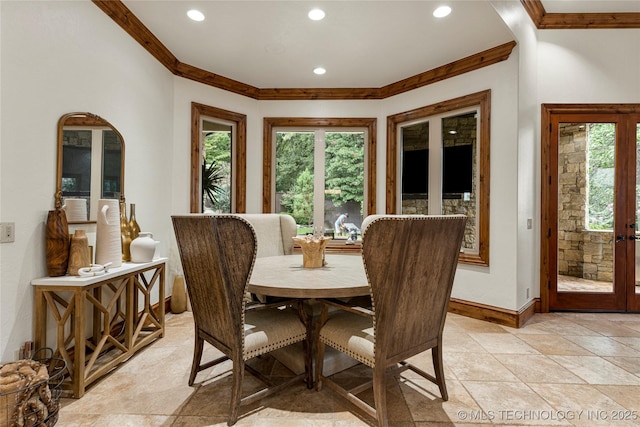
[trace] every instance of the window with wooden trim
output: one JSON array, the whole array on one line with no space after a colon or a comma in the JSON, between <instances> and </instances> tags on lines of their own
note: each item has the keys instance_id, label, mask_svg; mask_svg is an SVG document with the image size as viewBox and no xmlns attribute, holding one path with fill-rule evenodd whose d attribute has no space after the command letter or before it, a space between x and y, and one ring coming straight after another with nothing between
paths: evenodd
<instances>
[{"instance_id":1,"label":"window with wooden trim","mask_svg":"<svg viewBox=\"0 0 640 427\"><path fill-rule=\"evenodd\" d=\"M489 266L489 142L490 91L485 91L387 117L387 213L444 215L451 214L465 214L468 218L464 241L461 249L460 262Z\"/></svg>"},{"instance_id":2,"label":"window with wooden trim","mask_svg":"<svg viewBox=\"0 0 640 427\"><path fill-rule=\"evenodd\" d=\"M354 119L264 118L264 187L263 212L287 213L292 215L298 224L300 234L322 231L335 237L329 246L343 245L360 240L359 226L364 217L375 212L375 119ZM349 219L343 222L347 225L336 230L335 225L343 213L349 213Z\"/></svg>"},{"instance_id":3,"label":"window with wooden trim","mask_svg":"<svg viewBox=\"0 0 640 427\"><path fill-rule=\"evenodd\" d=\"M192 103L191 152L191 191L190 200L191 212L197 213L202 212L243 213L246 209L246 116L241 114L197 103Z\"/></svg>"}]
</instances>

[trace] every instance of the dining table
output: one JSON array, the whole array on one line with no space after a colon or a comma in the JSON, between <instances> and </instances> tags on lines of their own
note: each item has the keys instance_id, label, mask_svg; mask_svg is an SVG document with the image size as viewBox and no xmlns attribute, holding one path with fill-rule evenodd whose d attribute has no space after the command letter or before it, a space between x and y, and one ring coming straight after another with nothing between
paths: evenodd
<instances>
[{"instance_id":1,"label":"dining table","mask_svg":"<svg viewBox=\"0 0 640 427\"><path fill-rule=\"evenodd\" d=\"M247 290L253 294L300 300L299 311L300 316L307 329L307 351L297 347L275 350L274 356L297 374L304 369L302 363L308 366L314 366L314 338L322 305L314 300L319 298L348 300L359 297L370 297L370 292L361 254L326 254L323 267L303 267L303 258L300 254L256 258ZM346 355L328 347L324 360L325 372L336 372L354 365L358 363ZM307 387L312 388L315 380L312 370L307 378Z\"/></svg>"},{"instance_id":2,"label":"dining table","mask_svg":"<svg viewBox=\"0 0 640 427\"><path fill-rule=\"evenodd\" d=\"M261 257L256 259L248 286L248 290L252 293L269 296L301 299L324 298L348 298L369 295L369 288L361 255L335 254L325 255L324 265L320 267L303 267L303 259L301 254Z\"/></svg>"}]
</instances>

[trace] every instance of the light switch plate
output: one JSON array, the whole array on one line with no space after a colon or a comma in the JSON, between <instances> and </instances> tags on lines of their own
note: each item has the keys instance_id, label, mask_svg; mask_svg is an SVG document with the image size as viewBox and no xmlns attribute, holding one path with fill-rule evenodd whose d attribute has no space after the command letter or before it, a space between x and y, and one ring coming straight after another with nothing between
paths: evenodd
<instances>
[{"instance_id":1,"label":"light switch plate","mask_svg":"<svg viewBox=\"0 0 640 427\"><path fill-rule=\"evenodd\" d=\"M11 222L0 223L0 243L10 243L15 241L15 223Z\"/></svg>"}]
</instances>

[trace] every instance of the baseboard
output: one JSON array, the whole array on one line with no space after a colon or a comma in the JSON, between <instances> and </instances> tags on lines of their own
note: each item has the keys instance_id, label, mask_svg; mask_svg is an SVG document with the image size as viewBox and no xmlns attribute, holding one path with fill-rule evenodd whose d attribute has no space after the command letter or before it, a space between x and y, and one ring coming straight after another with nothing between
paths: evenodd
<instances>
[{"instance_id":1,"label":"baseboard","mask_svg":"<svg viewBox=\"0 0 640 427\"><path fill-rule=\"evenodd\" d=\"M454 313L468 317L491 322L514 328L521 328L536 312L540 312L540 302L538 298L532 300L518 311L505 309L473 302L452 298L449 304L448 311Z\"/></svg>"},{"instance_id":2,"label":"baseboard","mask_svg":"<svg viewBox=\"0 0 640 427\"><path fill-rule=\"evenodd\" d=\"M448 311L454 313L468 317L491 322L515 328L519 328L525 325L528 320L536 313L540 313L540 302L539 298L535 298L518 311L510 310L468 301L452 298L449 304ZM171 295L165 299L165 314L170 312Z\"/></svg>"}]
</instances>

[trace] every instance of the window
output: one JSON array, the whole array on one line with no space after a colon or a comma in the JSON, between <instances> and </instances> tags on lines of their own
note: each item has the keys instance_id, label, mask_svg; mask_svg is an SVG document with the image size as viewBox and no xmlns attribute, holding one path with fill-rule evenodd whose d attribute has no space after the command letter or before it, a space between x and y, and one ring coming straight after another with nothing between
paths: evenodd
<instances>
[{"instance_id":1,"label":"window","mask_svg":"<svg viewBox=\"0 0 640 427\"><path fill-rule=\"evenodd\" d=\"M359 237L362 219L367 215L375 212L375 119L321 119L265 118L264 141L264 196L263 211L288 213L294 217L299 227L299 234L313 232L314 227L334 236L336 240L345 240ZM349 215L342 228L336 231L335 224L340 215L345 213Z\"/></svg>"},{"instance_id":2,"label":"window","mask_svg":"<svg viewBox=\"0 0 640 427\"><path fill-rule=\"evenodd\" d=\"M387 199L386 208L388 213L417 214L465 214L468 218L460 259L461 262L489 266L489 128L490 90L474 94L388 117L387 154Z\"/></svg>"},{"instance_id":3,"label":"window","mask_svg":"<svg viewBox=\"0 0 640 427\"><path fill-rule=\"evenodd\" d=\"M191 212L197 213L206 211L221 212L245 212L246 208L246 116L241 114L196 103L192 103L191 152L191 193L190 198Z\"/></svg>"}]
</instances>

